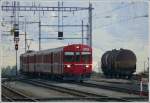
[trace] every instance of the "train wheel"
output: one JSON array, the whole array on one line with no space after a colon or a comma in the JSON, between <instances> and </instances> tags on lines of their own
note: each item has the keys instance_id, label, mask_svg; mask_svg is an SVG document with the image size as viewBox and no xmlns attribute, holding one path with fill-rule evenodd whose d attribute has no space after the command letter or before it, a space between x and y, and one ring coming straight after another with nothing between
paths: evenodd
<instances>
[{"instance_id":1,"label":"train wheel","mask_svg":"<svg viewBox=\"0 0 150 103\"><path fill-rule=\"evenodd\" d=\"M80 83L83 83L83 80L80 80Z\"/></svg>"},{"instance_id":2,"label":"train wheel","mask_svg":"<svg viewBox=\"0 0 150 103\"><path fill-rule=\"evenodd\" d=\"M115 78L115 74L112 74L112 78Z\"/></svg>"},{"instance_id":3,"label":"train wheel","mask_svg":"<svg viewBox=\"0 0 150 103\"><path fill-rule=\"evenodd\" d=\"M117 74L114 73L113 77L116 78L117 78Z\"/></svg>"},{"instance_id":4,"label":"train wheel","mask_svg":"<svg viewBox=\"0 0 150 103\"><path fill-rule=\"evenodd\" d=\"M119 74L116 74L116 78L119 78Z\"/></svg>"},{"instance_id":5,"label":"train wheel","mask_svg":"<svg viewBox=\"0 0 150 103\"><path fill-rule=\"evenodd\" d=\"M113 76L114 75L110 74L110 78L113 78Z\"/></svg>"},{"instance_id":6,"label":"train wheel","mask_svg":"<svg viewBox=\"0 0 150 103\"><path fill-rule=\"evenodd\" d=\"M114 78L117 78L117 74L114 74Z\"/></svg>"},{"instance_id":7,"label":"train wheel","mask_svg":"<svg viewBox=\"0 0 150 103\"><path fill-rule=\"evenodd\" d=\"M122 76L123 75L119 74L119 78L122 78Z\"/></svg>"},{"instance_id":8,"label":"train wheel","mask_svg":"<svg viewBox=\"0 0 150 103\"><path fill-rule=\"evenodd\" d=\"M64 80L63 76L59 76L59 81L61 82L65 81Z\"/></svg>"}]
</instances>

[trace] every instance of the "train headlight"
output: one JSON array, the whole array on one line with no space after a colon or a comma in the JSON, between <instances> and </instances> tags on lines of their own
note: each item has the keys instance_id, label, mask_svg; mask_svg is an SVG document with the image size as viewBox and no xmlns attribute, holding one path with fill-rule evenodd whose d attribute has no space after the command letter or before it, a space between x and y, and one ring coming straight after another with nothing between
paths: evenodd
<instances>
[{"instance_id":1,"label":"train headlight","mask_svg":"<svg viewBox=\"0 0 150 103\"><path fill-rule=\"evenodd\" d=\"M67 68L70 68L71 66L72 65L67 65Z\"/></svg>"},{"instance_id":2,"label":"train headlight","mask_svg":"<svg viewBox=\"0 0 150 103\"><path fill-rule=\"evenodd\" d=\"M79 49L79 46L76 46L77 49Z\"/></svg>"},{"instance_id":3,"label":"train headlight","mask_svg":"<svg viewBox=\"0 0 150 103\"><path fill-rule=\"evenodd\" d=\"M90 66L88 65L84 66L87 68Z\"/></svg>"}]
</instances>

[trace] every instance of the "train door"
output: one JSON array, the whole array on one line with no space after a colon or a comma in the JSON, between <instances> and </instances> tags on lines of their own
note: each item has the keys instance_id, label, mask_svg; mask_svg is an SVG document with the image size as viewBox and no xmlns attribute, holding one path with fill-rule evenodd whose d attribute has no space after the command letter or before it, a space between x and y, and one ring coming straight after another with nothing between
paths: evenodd
<instances>
[{"instance_id":1,"label":"train door","mask_svg":"<svg viewBox=\"0 0 150 103\"><path fill-rule=\"evenodd\" d=\"M61 50L60 55L60 59L61 65L60 63L61 69L61 74L63 74L63 66L64 68L63 61L63 52Z\"/></svg>"},{"instance_id":2,"label":"train door","mask_svg":"<svg viewBox=\"0 0 150 103\"><path fill-rule=\"evenodd\" d=\"M51 74L53 74L53 52L51 52Z\"/></svg>"},{"instance_id":3,"label":"train door","mask_svg":"<svg viewBox=\"0 0 150 103\"><path fill-rule=\"evenodd\" d=\"M36 55L34 55L33 66L34 64L34 73L36 73Z\"/></svg>"},{"instance_id":4,"label":"train door","mask_svg":"<svg viewBox=\"0 0 150 103\"><path fill-rule=\"evenodd\" d=\"M63 73L62 68L62 51L60 51L58 52L59 58L58 57L59 65L58 63L59 66L59 74L62 74Z\"/></svg>"},{"instance_id":5,"label":"train door","mask_svg":"<svg viewBox=\"0 0 150 103\"><path fill-rule=\"evenodd\" d=\"M29 56L27 56L27 72L29 72Z\"/></svg>"}]
</instances>

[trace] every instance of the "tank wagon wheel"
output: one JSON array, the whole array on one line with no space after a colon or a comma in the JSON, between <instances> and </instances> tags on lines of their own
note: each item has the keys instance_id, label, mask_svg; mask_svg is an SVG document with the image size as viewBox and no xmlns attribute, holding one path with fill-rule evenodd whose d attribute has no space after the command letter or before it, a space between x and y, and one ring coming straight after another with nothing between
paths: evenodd
<instances>
[{"instance_id":1,"label":"tank wagon wheel","mask_svg":"<svg viewBox=\"0 0 150 103\"><path fill-rule=\"evenodd\" d=\"M113 75L114 78L117 78L117 74L115 72Z\"/></svg>"},{"instance_id":2,"label":"tank wagon wheel","mask_svg":"<svg viewBox=\"0 0 150 103\"><path fill-rule=\"evenodd\" d=\"M83 80L80 80L80 83L83 83Z\"/></svg>"}]
</instances>

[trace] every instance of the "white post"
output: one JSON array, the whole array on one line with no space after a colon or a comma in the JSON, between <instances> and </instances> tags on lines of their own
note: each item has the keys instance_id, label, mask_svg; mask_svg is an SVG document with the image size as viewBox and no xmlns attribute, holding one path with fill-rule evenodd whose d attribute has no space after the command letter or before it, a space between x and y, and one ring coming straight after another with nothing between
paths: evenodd
<instances>
[{"instance_id":1,"label":"white post","mask_svg":"<svg viewBox=\"0 0 150 103\"><path fill-rule=\"evenodd\" d=\"M143 94L143 83L142 78L141 76L140 83L140 96L144 95Z\"/></svg>"}]
</instances>

